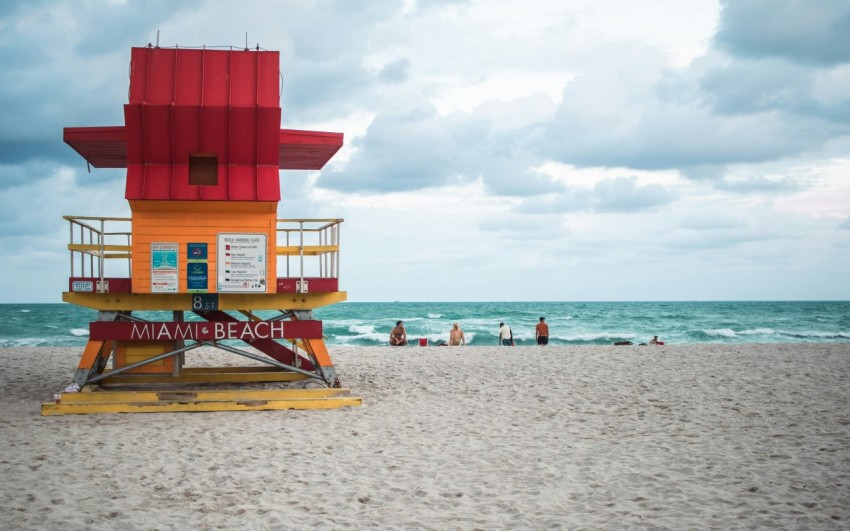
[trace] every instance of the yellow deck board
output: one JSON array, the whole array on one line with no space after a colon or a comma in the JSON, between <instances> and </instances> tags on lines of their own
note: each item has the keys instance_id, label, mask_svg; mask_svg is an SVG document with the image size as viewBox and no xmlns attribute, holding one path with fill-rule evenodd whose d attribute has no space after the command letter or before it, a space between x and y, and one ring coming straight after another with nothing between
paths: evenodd
<instances>
[{"instance_id":1,"label":"yellow deck board","mask_svg":"<svg viewBox=\"0 0 850 531\"><path fill-rule=\"evenodd\" d=\"M110 403L136 403L149 402L154 403L217 401L230 401L237 402L246 401L321 398L347 396L351 393L348 388L318 388L314 389L242 389L220 390L198 389L167 389L145 390L100 390L89 392L61 393L61 404Z\"/></svg>"},{"instance_id":2,"label":"yellow deck board","mask_svg":"<svg viewBox=\"0 0 850 531\"><path fill-rule=\"evenodd\" d=\"M358 397L330 397L326 398L297 398L278 400L213 401L184 403L176 402L152 403L141 402L133 403L126 402L120 403L85 403L81 404L67 403L54 403L50 402L42 404L42 415L47 416L71 414L126 413L187 412L246 411L255 410L276 410L295 409L299 410L318 409L330 409L362 405L362 399Z\"/></svg>"},{"instance_id":3,"label":"yellow deck board","mask_svg":"<svg viewBox=\"0 0 850 531\"><path fill-rule=\"evenodd\" d=\"M291 372L273 371L239 372L187 372L178 376L147 374L121 374L109 377L101 381L104 384L118 384L151 383L163 384L174 383L239 383L262 382L287 382L303 380L309 378L305 375Z\"/></svg>"},{"instance_id":4,"label":"yellow deck board","mask_svg":"<svg viewBox=\"0 0 850 531\"><path fill-rule=\"evenodd\" d=\"M138 310L192 310L192 293L165 294L159 293L86 293L64 292L61 299L65 302L99 310L133 311ZM218 310L309 310L345 301L347 297L347 292L341 291L328 293L306 293L302 294L282 293L247 294L235 293L218 293Z\"/></svg>"}]
</instances>

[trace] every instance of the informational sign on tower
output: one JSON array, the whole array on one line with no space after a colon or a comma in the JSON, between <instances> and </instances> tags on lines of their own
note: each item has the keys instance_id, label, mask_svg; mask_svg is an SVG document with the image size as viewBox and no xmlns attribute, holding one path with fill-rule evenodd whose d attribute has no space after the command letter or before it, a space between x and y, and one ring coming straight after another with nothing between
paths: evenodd
<instances>
[{"instance_id":1,"label":"informational sign on tower","mask_svg":"<svg viewBox=\"0 0 850 531\"><path fill-rule=\"evenodd\" d=\"M187 244L187 291L191 293L204 293L208 291L208 281L207 244L203 242L191 242Z\"/></svg>"},{"instance_id":2,"label":"informational sign on tower","mask_svg":"<svg viewBox=\"0 0 850 531\"><path fill-rule=\"evenodd\" d=\"M178 292L178 244L170 242L155 242L151 244L151 293L174 293Z\"/></svg>"},{"instance_id":3,"label":"informational sign on tower","mask_svg":"<svg viewBox=\"0 0 850 531\"><path fill-rule=\"evenodd\" d=\"M235 292L242 293L265 293L267 289L266 277L267 265L267 235L262 233L217 233L217 291L221 293Z\"/></svg>"}]
</instances>

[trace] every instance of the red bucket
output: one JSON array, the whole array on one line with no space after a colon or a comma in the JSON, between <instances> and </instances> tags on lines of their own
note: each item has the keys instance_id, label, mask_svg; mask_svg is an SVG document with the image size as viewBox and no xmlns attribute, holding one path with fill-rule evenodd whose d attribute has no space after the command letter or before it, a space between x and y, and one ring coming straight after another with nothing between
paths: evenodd
<instances>
[{"instance_id":1,"label":"red bucket","mask_svg":"<svg viewBox=\"0 0 850 531\"><path fill-rule=\"evenodd\" d=\"M426 338L420 338L419 341L419 346L422 347L428 346L428 339Z\"/></svg>"}]
</instances>

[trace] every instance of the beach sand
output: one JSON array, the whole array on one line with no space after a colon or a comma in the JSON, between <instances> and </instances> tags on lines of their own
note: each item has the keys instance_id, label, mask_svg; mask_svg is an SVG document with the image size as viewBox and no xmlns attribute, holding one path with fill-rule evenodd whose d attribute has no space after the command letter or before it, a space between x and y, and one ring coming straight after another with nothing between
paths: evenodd
<instances>
[{"instance_id":1,"label":"beach sand","mask_svg":"<svg viewBox=\"0 0 850 531\"><path fill-rule=\"evenodd\" d=\"M82 348L20 348L0 350L4 365L0 393L0 529L185 529L378 528L433 529L654 528L763 528L848 529L850 521L850 344L592 347L332 348L331 353L343 384L363 399L363 406L338 410L40 416L40 403L69 384ZM230 355L207 351L193 354L193 364L219 364L221 359L245 365Z\"/></svg>"}]
</instances>

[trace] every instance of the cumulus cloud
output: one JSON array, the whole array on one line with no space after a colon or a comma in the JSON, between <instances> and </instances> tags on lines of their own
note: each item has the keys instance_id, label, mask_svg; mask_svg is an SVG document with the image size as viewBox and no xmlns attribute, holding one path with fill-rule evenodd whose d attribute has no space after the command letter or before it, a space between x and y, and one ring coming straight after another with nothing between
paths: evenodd
<instances>
[{"instance_id":1,"label":"cumulus cloud","mask_svg":"<svg viewBox=\"0 0 850 531\"><path fill-rule=\"evenodd\" d=\"M123 170L86 170L84 161L61 140L64 126L122 125L130 47L155 42L158 29L162 46L245 45L281 51L282 127L343 131L347 145L322 172L282 172L282 214L289 216L346 216L347 263L358 287L379 294L397 270L417 275L423 298L439 293L442 264L452 262L452 293L488 293L495 280L516 284L512 271L535 272L521 296L605 297L592 287L618 277L623 285L648 286L632 297L659 297L668 279L689 290L691 272L728 284L724 271L738 271L745 279L796 279L795 270L832 275L811 256L846 263L848 219L846 169L850 155L850 37L846 2L779 1L687 2L664 0L642 7L602 0L551 1L319 2L257 0L236 4L207 0L187 2L57 2L0 3L0 95L6 111L0 117L0 190L7 206L0 215L0 242L7 254L23 247L13 234L51 234L37 246L24 252L15 273L25 276L29 257L51 256L65 245L54 238L61 221L54 212L108 214L103 208L123 208ZM551 282L535 281L568 272L587 290L551 292ZM25 198L51 195L34 209ZM740 285L733 293L760 293ZM763 262L776 269L764 274ZM652 280L662 268L666 278Z\"/></svg>"},{"instance_id":2,"label":"cumulus cloud","mask_svg":"<svg viewBox=\"0 0 850 531\"><path fill-rule=\"evenodd\" d=\"M607 212L630 212L639 211L659 206L670 202L675 198L675 194L669 191L659 184L639 185L636 178L630 177L619 177L614 179L607 179L597 184L593 191L593 203L596 210Z\"/></svg>"},{"instance_id":3,"label":"cumulus cloud","mask_svg":"<svg viewBox=\"0 0 850 531\"><path fill-rule=\"evenodd\" d=\"M408 79L409 75L410 63L409 59L399 59L384 66L379 73L379 78L384 81L395 83L402 82Z\"/></svg>"},{"instance_id":4,"label":"cumulus cloud","mask_svg":"<svg viewBox=\"0 0 850 531\"><path fill-rule=\"evenodd\" d=\"M633 47L626 55L629 66L624 68L601 50L595 50L598 67L581 71L575 81L567 86L556 119L541 125L542 136L548 143L546 155L555 160L581 166L615 165L645 169L675 168L694 178L722 179L728 165L741 163L760 163L818 151L850 133L850 101L845 92L835 92L836 86L846 86L846 54L829 52L819 60L802 61L794 52L799 44L813 56L828 45L837 50L850 50L850 32L841 30L847 7L817 7L813 13L798 13L810 7L806 2L780 2L776 9L773 2L735 2L725 6L720 19L721 30L714 42L718 46L682 69L670 69L651 47ZM795 14L799 14L806 30L788 33L796 23ZM774 44L788 43L788 50Z\"/></svg>"},{"instance_id":5,"label":"cumulus cloud","mask_svg":"<svg viewBox=\"0 0 850 531\"><path fill-rule=\"evenodd\" d=\"M726 177L715 182L714 186L719 189L729 191L741 193L762 192L790 192L800 190L803 186L796 180L786 177L755 176L755 177L737 179Z\"/></svg>"},{"instance_id":6,"label":"cumulus cloud","mask_svg":"<svg viewBox=\"0 0 850 531\"><path fill-rule=\"evenodd\" d=\"M828 65L850 62L850 5L842 1L811 2L804 0L783 0L767 2L756 0L724 0L720 24L714 40L718 47L732 54L747 57L778 57L805 64Z\"/></svg>"},{"instance_id":7,"label":"cumulus cloud","mask_svg":"<svg viewBox=\"0 0 850 531\"><path fill-rule=\"evenodd\" d=\"M376 116L363 138L352 142L356 151L342 173L322 173L317 182L319 186L349 191L390 191L422 189L454 182L466 182L482 177L491 192L498 194L531 195L555 190L553 183L530 171L531 159L522 145L517 145L507 133L493 133L488 119L464 113L455 113L446 117L440 117L432 107L381 113Z\"/></svg>"}]
</instances>

